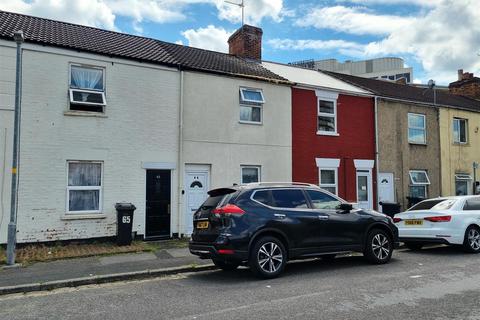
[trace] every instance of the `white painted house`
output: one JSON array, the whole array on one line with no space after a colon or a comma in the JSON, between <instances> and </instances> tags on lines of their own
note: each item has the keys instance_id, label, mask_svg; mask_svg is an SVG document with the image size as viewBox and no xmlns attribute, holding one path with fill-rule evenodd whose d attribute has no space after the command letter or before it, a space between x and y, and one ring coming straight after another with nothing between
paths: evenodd
<instances>
[{"instance_id":1,"label":"white painted house","mask_svg":"<svg viewBox=\"0 0 480 320\"><path fill-rule=\"evenodd\" d=\"M189 213L205 196L206 189L254 180L291 180L291 145L290 90L288 81L265 69L257 62L230 55L175 45L156 40L17 14L0 11L0 152L0 243L5 243L10 210L10 196L15 70L15 44L12 39L13 31L24 30L26 41L23 46L22 110L17 235L17 242L37 242L114 236L116 232L116 212L114 206L116 202L132 202L136 207L133 230L136 234L148 238L170 237L189 233Z\"/></svg>"}]
</instances>

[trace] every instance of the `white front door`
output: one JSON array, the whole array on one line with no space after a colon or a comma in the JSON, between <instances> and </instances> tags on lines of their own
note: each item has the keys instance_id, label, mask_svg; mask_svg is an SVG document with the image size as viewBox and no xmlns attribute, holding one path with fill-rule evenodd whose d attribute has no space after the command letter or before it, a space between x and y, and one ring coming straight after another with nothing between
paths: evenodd
<instances>
[{"instance_id":1,"label":"white front door","mask_svg":"<svg viewBox=\"0 0 480 320\"><path fill-rule=\"evenodd\" d=\"M394 181L394 177L393 173L379 173L378 178L378 201L381 202L395 202ZM380 212L381 211L381 207L379 203Z\"/></svg>"},{"instance_id":2,"label":"white front door","mask_svg":"<svg viewBox=\"0 0 480 320\"><path fill-rule=\"evenodd\" d=\"M357 170L357 203L359 208L368 209L373 209L373 205L372 198L373 200L372 187L372 177L371 170Z\"/></svg>"},{"instance_id":3,"label":"white front door","mask_svg":"<svg viewBox=\"0 0 480 320\"><path fill-rule=\"evenodd\" d=\"M185 177L185 185L186 203L185 208L186 210L185 214L185 218L186 234L190 235L193 231L193 215L196 211L206 199L208 196L207 192L209 187L208 185L209 179L209 171L191 171L187 169Z\"/></svg>"}]
</instances>

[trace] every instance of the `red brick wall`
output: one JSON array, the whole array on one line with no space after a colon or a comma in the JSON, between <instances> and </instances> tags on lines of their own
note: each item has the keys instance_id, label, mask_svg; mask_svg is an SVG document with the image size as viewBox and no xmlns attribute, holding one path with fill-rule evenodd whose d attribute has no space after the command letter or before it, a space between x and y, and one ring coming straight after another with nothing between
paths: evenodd
<instances>
[{"instance_id":1,"label":"red brick wall","mask_svg":"<svg viewBox=\"0 0 480 320\"><path fill-rule=\"evenodd\" d=\"M374 98L367 98L344 95L340 94L337 101L337 131L340 136L331 136L317 135L317 98L314 90L292 88L292 147L293 153L292 158L293 166L292 170L293 180L298 182L319 183L318 173L315 158L333 158L340 159L340 166L338 170L338 195L348 201L356 202L356 171L353 160L358 159L375 160ZM373 202L375 207L376 197L376 178L375 167L372 171L373 177Z\"/></svg>"}]
</instances>

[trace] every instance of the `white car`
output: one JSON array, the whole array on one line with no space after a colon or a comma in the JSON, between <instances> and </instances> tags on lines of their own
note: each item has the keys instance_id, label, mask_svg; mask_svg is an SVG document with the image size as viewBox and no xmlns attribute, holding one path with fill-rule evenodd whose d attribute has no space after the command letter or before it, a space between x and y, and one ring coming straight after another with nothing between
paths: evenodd
<instances>
[{"instance_id":1,"label":"white car","mask_svg":"<svg viewBox=\"0 0 480 320\"><path fill-rule=\"evenodd\" d=\"M453 245L462 245L467 252L476 253L480 253L480 196L458 196L454 197L444 197L425 200L415 205L406 211L398 214L394 216L394 221L399 230L399 237L401 242L404 242L407 247L413 250L421 249L424 244L431 243L437 243Z\"/></svg>"}]
</instances>

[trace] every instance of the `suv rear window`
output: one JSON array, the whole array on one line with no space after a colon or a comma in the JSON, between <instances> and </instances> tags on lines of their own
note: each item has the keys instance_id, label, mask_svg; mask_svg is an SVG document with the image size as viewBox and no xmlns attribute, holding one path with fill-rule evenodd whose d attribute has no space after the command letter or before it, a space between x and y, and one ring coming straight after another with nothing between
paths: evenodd
<instances>
[{"instance_id":1,"label":"suv rear window","mask_svg":"<svg viewBox=\"0 0 480 320\"><path fill-rule=\"evenodd\" d=\"M256 191L253 197L253 199L263 204L270 206L274 206L274 203L273 205L272 200L270 190L259 190L257 191Z\"/></svg>"},{"instance_id":2,"label":"suv rear window","mask_svg":"<svg viewBox=\"0 0 480 320\"><path fill-rule=\"evenodd\" d=\"M297 189L287 189L283 190L271 190L275 208L276 207L285 208L307 208L307 202L305 197L302 191Z\"/></svg>"}]
</instances>

